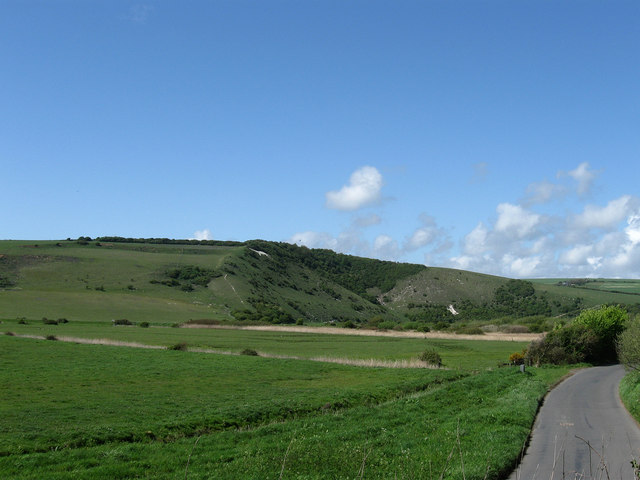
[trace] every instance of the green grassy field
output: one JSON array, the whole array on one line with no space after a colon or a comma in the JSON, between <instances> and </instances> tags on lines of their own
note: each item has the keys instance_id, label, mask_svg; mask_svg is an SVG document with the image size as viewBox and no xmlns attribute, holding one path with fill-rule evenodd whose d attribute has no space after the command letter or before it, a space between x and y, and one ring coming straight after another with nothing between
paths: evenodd
<instances>
[{"instance_id":1,"label":"green grassy field","mask_svg":"<svg viewBox=\"0 0 640 480\"><path fill-rule=\"evenodd\" d=\"M66 343L1 335L0 340L3 367L0 371L0 475L4 478L182 478L189 459L188 478L361 478L363 471L366 478L440 478L460 478L463 467L467 478L494 478L509 469L526 439L537 405L548 386L567 369L535 369L523 375L515 369L506 368L474 374L465 371L365 368L305 361ZM447 463L451 450L456 455Z\"/></svg>"},{"instance_id":2,"label":"green grassy field","mask_svg":"<svg viewBox=\"0 0 640 480\"><path fill-rule=\"evenodd\" d=\"M2 241L0 245L0 271L18 286L0 291L0 311L4 317L56 318L61 317L86 321L109 321L115 318L131 318L137 321L161 321L167 323L183 322L191 318L230 318L229 309L240 304L227 306L227 295L223 304L216 300L216 292L211 289L199 289L190 293L151 282L160 278L163 271L181 265L195 265L214 269L238 253L232 247L149 245L83 246L72 242L48 242Z\"/></svg>"},{"instance_id":3,"label":"green grassy field","mask_svg":"<svg viewBox=\"0 0 640 480\"><path fill-rule=\"evenodd\" d=\"M170 328L192 319L232 320L231 312L270 299L291 315L303 315L305 323L368 319L376 315L397 320L410 303L451 302L451 296L483 302L507 279L432 267L407 276L391 265L263 242L274 257L264 256L245 246L53 241L1 241L0 254L0 478L33 479L174 478L306 478L437 478L499 479L512 467L528 434L541 396L568 368L520 370L496 367L526 346L526 342L510 342L358 336L223 329ZM414 360L426 348L438 351L446 369L366 367L317 361L318 357L352 361L372 359L387 362ZM171 284L169 271L198 268L212 274L204 282ZM47 336L163 347L151 349L45 340ZM388 291L376 285L363 293L368 274L398 283ZM556 299L576 289L540 283ZM602 291L584 290L593 302L620 294ZM376 295L387 291L392 306L377 305ZM111 320L126 318L138 325L114 327ZM42 318L69 320L57 325L45 324ZM261 356L237 355L245 349L255 349ZM188 351L166 349L184 342Z\"/></svg>"},{"instance_id":4,"label":"green grassy field","mask_svg":"<svg viewBox=\"0 0 640 480\"><path fill-rule=\"evenodd\" d=\"M144 328L133 326L113 326L109 323L85 322L72 322L58 325L46 325L40 320L29 320L27 325L21 325L15 320L5 320L0 327L0 332L44 336L51 335L84 338L99 338L169 347L183 341L191 348L212 349L227 352L238 353L245 349L253 349L263 354L280 355L304 358L325 357L343 359L411 360L417 358L418 354L426 349L434 349L442 356L444 367L459 369L477 369L490 368L507 361L510 354L521 351L527 346L527 342L509 341L465 341L454 339L429 339L339 335L329 335L321 333L294 333L278 331L251 331L228 329L150 327Z\"/></svg>"},{"instance_id":5,"label":"green grassy field","mask_svg":"<svg viewBox=\"0 0 640 480\"><path fill-rule=\"evenodd\" d=\"M585 306L589 306L605 304L620 304L620 305L640 303L640 280L628 279L630 280L614 279L594 279L581 286L563 286L558 284L562 282L568 282L572 279L536 279L531 281L535 284L537 289L548 292L548 294L557 298L569 298L578 295L583 298Z\"/></svg>"}]
</instances>

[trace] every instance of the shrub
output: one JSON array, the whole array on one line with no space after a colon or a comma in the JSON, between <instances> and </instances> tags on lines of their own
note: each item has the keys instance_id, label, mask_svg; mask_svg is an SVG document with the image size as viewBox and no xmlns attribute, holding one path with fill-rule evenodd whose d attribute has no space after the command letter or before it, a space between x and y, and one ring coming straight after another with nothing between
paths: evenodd
<instances>
[{"instance_id":1,"label":"shrub","mask_svg":"<svg viewBox=\"0 0 640 480\"><path fill-rule=\"evenodd\" d=\"M140 325L141 328L149 328L150 325L149 322L148 322L144 321L146 322L141 322Z\"/></svg>"},{"instance_id":2,"label":"shrub","mask_svg":"<svg viewBox=\"0 0 640 480\"><path fill-rule=\"evenodd\" d=\"M396 322L392 321L384 321L377 324L377 328L380 330L389 330L394 329L397 324Z\"/></svg>"},{"instance_id":3,"label":"shrub","mask_svg":"<svg viewBox=\"0 0 640 480\"><path fill-rule=\"evenodd\" d=\"M347 321L343 323L342 327L345 328L352 328L350 329L356 328L356 326L352 320L347 320Z\"/></svg>"},{"instance_id":4,"label":"shrub","mask_svg":"<svg viewBox=\"0 0 640 480\"><path fill-rule=\"evenodd\" d=\"M439 367L442 366L442 360L439 354L435 350L429 349L430 350L425 350L419 354L418 359L423 362L427 363L427 364Z\"/></svg>"},{"instance_id":5,"label":"shrub","mask_svg":"<svg viewBox=\"0 0 640 480\"><path fill-rule=\"evenodd\" d=\"M509 356L509 363L513 365L520 365L524 364L524 356L522 353L517 352L513 353Z\"/></svg>"},{"instance_id":6,"label":"shrub","mask_svg":"<svg viewBox=\"0 0 640 480\"><path fill-rule=\"evenodd\" d=\"M543 339L532 342L528 348L525 357L525 363L538 365L543 364L552 364L561 365L595 361L594 356L595 348L598 342L598 338L594 332L582 325L571 325L569 326L557 328L546 335Z\"/></svg>"},{"instance_id":7,"label":"shrub","mask_svg":"<svg viewBox=\"0 0 640 480\"><path fill-rule=\"evenodd\" d=\"M603 306L599 309L593 309L582 311L573 324L582 325L593 332L597 336L598 340L592 352L592 360L596 362L614 362L617 360L615 340L624 331L628 317L627 312L620 307L616 306Z\"/></svg>"},{"instance_id":8,"label":"shrub","mask_svg":"<svg viewBox=\"0 0 640 480\"><path fill-rule=\"evenodd\" d=\"M133 323L127 319L115 319L117 320L112 320L113 325L125 325L129 326L134 324Z\"/></svg>"},{"instance_id":9,"label":"shrub","mask_svg":"<svg viewBox=\"0 0 640 480\"><path fill-rule=\"evenodd\" d=\"M45 317L43 317L42 320L45 325L58 325L58 321L53 319L49 319Z\"/></svg>"},{"instance_id":10,"label":"shrub","mask_svg":"<svg viewBox=\"0 0 640 480\"><path fill-rule=\"evenodd\" d=\"M242 355L255 356L259 356L258 352L256 350L248 348L246 348L239 353Z\"/></svg>"},{"instance_id":11,"label":"shrub","mask_svg":"<svg viewBox=\"0 0 640 480\"><path fill-rule=\"evenodd\" d=\"M529 327L522 325L509 325L505 327L501 330L505 333L514 334L520 334L529 333L530 331Z\"/></svg>"},{"instance_id":12,"label":"shrub","mask_svg":"<svg viewBox=\"0 0 640 480\"><path fill-rule=\"evenodd\" d=\"M304 325L304 319L300 318L296 321L296 325L300 326Z\"/></svg>"},{"instance_id":13,"label":"shrub","mask_svg":"<svg viewBox=\"0 0 640 480\"><path fill-rule=\"evenodd\" d=\"M443 330L447 330L449 328L450 324L448 322L440 321L439 321L434 324L433 329L437 331Z\"/></svg>"},{"instance_id":14,"label":"shrub","mask_svg":"<svg viewBox=\"0 0 640 480\"><path fill-rule=\"evenodd\" d=\"M18 320L18 324L25 325L27 325L28 324L26 320L27 319L23 317Z\"/></svg>"},{"instance_id":15,"label":"shrub","mask_svg":"<svg viewBox=\"0 0 640 480\"><path fill-rule=\"evenodd\" d=\"M65 318L60 318L57 320L58 324L64 324L69 323L69 320Z\"/></svg>"},{"instance_id":16,"label":"shrub","mask_svg":"<svg viewBox=\"0 0 640 480\"><path fill-rule=\"evenodd\" d=\"M624 329L628 315L621 307L604 306L598 309L584 310L570 326L558 325L541 340L532 342L526 356L526 362L536 364L546 363L557 364L567 364L585 362L597 364L608 363L616 361L616 338Z\"/></svg>"},{"instance_id":17,"label":"shrub","mask_svg":"<svg viewBox=\"0 0 640 480\"><path fill-rule=\"evenodd\" d=\"M186 342L180 342L178 343L177 343L168 347L168 350L179 351L185 351L189 348L188 347Z\"/></svg>"},{"instance_id":18,"label":"shrub","mask_svg":"<svg viewBox=\"0 0 640 480\"><path fill-rule=\"evenodd\" d=\"M476 327L469 326L467 327L463 327L456 330L456 333L460 334L473 335L484 335L484 331L479 327L475 326Z\"/></svg>"},{"instance_id":19,"label":"shrub","mask_svg":"<svg viewBox=\"0 0 640 480\"><path fill-rule=\"evenodd\" d=\"M180 328L181 324L179 323L173 323L171 326L171 328Z\"/></svg>"},{"instance_id":20,"label":"shrub","mask_svg":"<svg viewBox=\"0 0 640 480\"><path fill-rule=\"evenodd\" d=\"M200 325L220 325L222 321L215 319L191 319L186 322L187 324ZM179 323L175 325L179 326Z\"/></svg>"}]
</instances>

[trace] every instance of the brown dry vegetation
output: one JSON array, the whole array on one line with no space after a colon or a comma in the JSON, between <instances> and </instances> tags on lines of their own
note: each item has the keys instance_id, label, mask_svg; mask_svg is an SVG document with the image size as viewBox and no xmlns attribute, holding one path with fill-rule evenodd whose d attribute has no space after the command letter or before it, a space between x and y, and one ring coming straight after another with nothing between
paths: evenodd
<instances>
[{"instance_id":1,"label":"brown dry vegetation","mask_svg":"<svg viewBox=\"0 0 640 480\"><path fill-rule=\"evenodd\" d=\"M283 326L270 325L262 326L226 326L214 325L184 324L181 328L203 328L248 330L261 331L274 331L300 333L329 334L365 336L373 336L405 338L446 339L471 340L500 341L514 341L527 342L540 339L545 334L531 333L506 333L500 332L486 333L483 335L469 335L439 332L427 332L427 333L412 331L389 331L365 329L350 329L334 327Z\"/></svg>"}]
</instances>

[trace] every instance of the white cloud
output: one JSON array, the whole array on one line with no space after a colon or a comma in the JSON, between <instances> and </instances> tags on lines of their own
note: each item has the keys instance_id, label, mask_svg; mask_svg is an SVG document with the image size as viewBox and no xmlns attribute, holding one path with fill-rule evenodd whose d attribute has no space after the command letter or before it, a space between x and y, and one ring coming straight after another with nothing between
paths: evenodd
<instances>
[{"instance_id":1,"label":"white cloud","mask_svg":"<svg viewBox=\"0 0 640 480\"><path fill-rule=\"evenodd\" d=\"M344 186L339 191L330 191L326 193L326 204L328 208L347 211L352 211L379 202L381 198L381 190L383 183L382 176L375 167L365 166L353 172L350 178L349 184Z\"/></svg>"},{"instance_id":2,"label":"white cloud","mask_svg":"<svg viewBox=\"0 0 640 480\"><path fill-rule=\"evenodd\" d=\"M536 256L530 257L515 258L508 256L504 258L504 262L508 267L512 276L519 277L530 277L536 275L536 269L541 262L540 258Z\"/></svg>"},{"instance_id":3,"label":"white cloud","mask_svg":"<svg viewBox=\"0 0 640 480\"><path fill-rule=\"evenodd\" d=\"M590 167L588 162L582 162L577 168L573 170L568 172L568 175L572 177L578 184L577 189L578 194L583 195L588 193L591 189L592 184L598 173L589 169Z\"/></svg>"},{"instance_id":4,"label":"white cloud","mask_svg":"<svg viewBox=\"0 0 640 480\"><path fill-rule=\"evenodd\" d=\"M373 245L373 252L375 257L386 260L397 260L400 256L400 250L397 242L391 237L387 235L380 235L375 238Z\"/></svg>"},{"instance_id":5,"label":"white cloud","mask_svg":"<svg viewBox=\"0 0 640 480\"><path fill-rule=\"evenodd\" d=\"M487 243L488 231L487 227L481 222L468 234L464 237L464 252L469 255L482 255L488 248Z\"/></svg>"},{"instance_id":6,"label":"white cloud","mask_svg":"<svg viewBox=\"0 0 640 480\"><path fill-rule=\"evenodd\" d=\"M518 238L522 238L528 236L540 222L542 216L526 210L520 206L507 203L498 204L497 211L499 216L495 226L495 230Z\"/></svg>"},{"instance_id":7,"label":"white cloud","mask_svg":"<svg viewBox=\"0 0 640 480\"><path fill-rule=\"evenodd\" d=\"M433 217L422 214L416 227L408 232L404 239L395 233L377 232L372 226L382 224L382 219L376 214L352 218L351 224L337 235L314 232L303 232L292 237L291 241L313 247L329 248L339 252L384 259L415 261L417 252L422 253L425 263L519 278L544 277L640 277L640 197L623 195L603 205L585 205L585 194L589 192L597 175L586 162L569 172L558 172L558 182L543 181L530 183L520 202L504 202L497 204L493 219L479 221L473 229L466 234L460 243L460 251L452 254L452 243L447 229L438 226ZM349 184L338 191L327 193L327 206L342 210L354 210L381 200L382 177L374 167L363 167L352 174ZM551 201L568 200L559 210ZM575 181L578 185L570 199L570 184Z\"/></svg>"},{"instance_id":8,"label":"white cloud","mask_svg":"<svg viewBox=\"0 0 640 480\"><path fill-rule=\"evenodd\" d=\"M197 240L213 240L212 232L208 229L203 229L205 230L201 230L194 232L194 239Z\"/></svg>"},{"instance_id":9,"label":"white cloud","mask_svg":"<svg viewBox=\"0 0 640 480\"><path fill-rule=\"evenodd\" d=\"M310 248L321 248L336 249L337 245L337 240L328 233L309 231L295 233L289 240L290 243L294 243L299 245L303 245Z\"/></svg>"},{"instance_id":10,"label":"white cloud","mask_svg":"<svg viewBox=\"0 0 640 480\"><path fill-rule=\"evenodd\" d=\"M577 245L569 250L562 253L559 258L560 263L564 264L575 265L581 265L587 263L594 249L592 245Z\"/></svg>"},{"instance_id":11,"label":"white cloud","mask_svg":"<svg viewBox=\"0 0 640 480\"><path fill-rule=\"evenodd\" d=\"M433 230L426 227L422 227L414 231L414 232L407 242L406 249L411 250L415 250L425 246L432 242L435 234Z\"/></svg>"},{"instance_id":12,"label":"white cloud","mask_svg":"<svg viewBox=\"0 0 640 480\"><path fill-rule=\"evenodd\" d=\"M288 242L306 246L310 248L327 248L338 252L389 260L399 261L405 259L407 254L428 246L430 249L424 254L425 261L435 261L446 252L451 249L453 245L446 231L438 226L432 217L421 213L419 219L422 226L416 229L410 237L401 246L398 240L387 234L379 234L373 238L366 238L365 229L372 225L380 223L381 219L376 215L354 218L349 226L337 235L321 232L308 231L297 233L289 238Z\"/></svg>"},{"instance_id":13,"label":"white cloud","mask_svg":"<svg viewBox=\"0 0 640 480\"><path fill-rule=\"evenodd\" d=\"M551 182L545 180L541 182L535 182L527 186L526 195L522 203L526 206L530 206L536 204L543 204L562 197L566 194L566 188L559 184Z\"/></svg>"},{"instance_id":14,"label":"white cloud","mask_svg":"<svg viewBox=\"0 0 640 480\"><path fill-rule=\"evenodd\" d=\"M433 243L437 242L442 243L447 237L446 233L438 227L434 218L424 213L419 216L422 227L417 228L406 242L404 246L404 250L409 251L414 251Z\"/></svg>"},{"instance_id":15,"label":"white cloud","mask_svg":"<svg viewBox=\"0 0 640 480\"><path fill-rule=\"evenodd\" d=\"M640 214L632 214L627 220L627 227L625 228L625 232L627 236L630 243L635 246L640 243Z\"/></svg>"},{"instance_id":16,"label":"white cloud","mask_svg":"<svg viewBox=\"0 0 640 480\"><path fill-rule=\"evenodd\" d=\"M615 228L622 221L637 207L638 201L629 195L626 195L611 201L604 207L600 207L591 205L587 205L582 213L576 216L573 220L573 225L578 228L588 229L593 228L608 230Z\"/></svg>"}]
</instances>

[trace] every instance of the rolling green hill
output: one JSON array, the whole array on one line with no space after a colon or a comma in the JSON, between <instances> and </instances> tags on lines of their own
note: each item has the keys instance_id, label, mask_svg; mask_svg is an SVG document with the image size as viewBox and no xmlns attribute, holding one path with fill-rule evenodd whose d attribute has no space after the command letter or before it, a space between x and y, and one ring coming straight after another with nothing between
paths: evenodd
<instances>
[{"instance_id":1,"label":"rolling green hill","mask_svg":"<svg viewBox=\"0 0 640 480\"><path fill-rule=\"evenodd\" d=\"M118 237L82 238L77 240L53 241L0 241L0 318L63 318L90 321L109 321L125 318L137 323L145 321L160 324L182 323L186 321L280 323L323 323L330 322L389 326L405 320L421 323L485 321L502 317L514 319L539 315L573 314L581 307L604 303L637 303L640 299L640 283L588 283L588 288L571 286L561 281L537 281L533 283L464 271L369 259L288 244L256 240L245 242L197 241L160 239L126 239ZM459 313L455 316L448 310L449 304Z\"/></svg>"}]
</instances>

